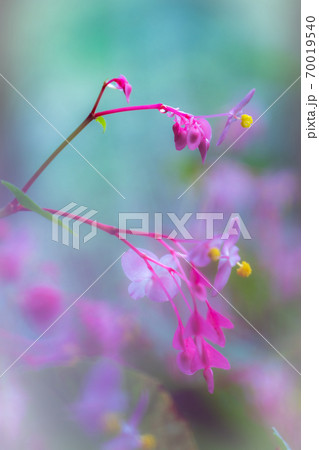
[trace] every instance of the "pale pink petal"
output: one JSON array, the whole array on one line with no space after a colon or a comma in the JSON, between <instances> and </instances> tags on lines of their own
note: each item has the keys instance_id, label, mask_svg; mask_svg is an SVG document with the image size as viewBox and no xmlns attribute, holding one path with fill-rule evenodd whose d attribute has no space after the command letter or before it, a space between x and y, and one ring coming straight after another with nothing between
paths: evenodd
<instances>
[{"instance_id":1,"label":"pale pink petal","mask_svg":"<svg viewBox=\"0 0 319 450\"><path fill-rule=\"evenodd\" d=\"M197 118L196 120L199 124L204 135L207 140L210 141L212 137L212 131L211 127L209 123L206 119L202 118Z\"/></svg>"},{"instance_id":2,"label":"pale pink petal","mask_svg":"<svg viewBox=\"0 0 319 450\"><path fill-rule=\"evenodd\" d=\"M161 275L158 280L155 276L147 283L145 290L147 296L152 300L156 302L164 302L169 301L168 294L172 299L177 295L178 289L172 277L168 274L169 275Z\"/></svg>"},{"instance_id":3,"label":"pale pink petal","mask_svg":"<svg viewBox=\"0 0 319 450\"><path fill-rule=\"evenodd\" d=\"M208 321L201 316L197 310L194 310L188 321L187 325L186 325L184 334L185 338L203 336L215 343L219 341L218 335L215 330Z\"/></svg>"},{"instance_id":4,"label":"pale pink petal","mask_svg":"<svg viewBox=\"0 0 319 450\"><path fill-rule=\"evenodd\" d=\"M255 92L255 89L252 89L230 112L235 115L239 112L249 103Z\"/></svg>"},{"instance_id":5,"label":"pale pink petal","mask_svg":"<svg viewBox=\"0 0 319 450\"><path fill-rule=\"evenodd\" d=\"M209 141L205 138L203 139L202 139L198 147L200 154L201 154L202 162L203 163L205 162L208 150L210 145Z\"/></svg>"},{"instance_id":6,"label":"pale pink petal","mask_svg":"<svg viewBox=\"0 0 319 450\"><path fill-rule=\"evenodd\" d=\"M136 281L146 279L151 277L151 273L144 260L144 259L131 249L122 256L121 261L123 270L126 276L132 281ZM157 256L147 250L141 249L137 249L141 252L145 254L155 260L158 260Z\"/></svg>"},{"instance_id":7,"label":"pale pink petal","mask_svg":"<svg viewBox=\"0 0 319 450\"><path fill-rule=\"evenodd\" d=\"M231 266L228 261L220 261L218 268L218 270L213 285L215 289L214 288L211 295L215 296L224 288L227 283L231 273Z\"/></svg>"},{"instance_id":8,"label":"pale pink petal","mask_svg":"<svg viewBox=\"0 0 319 450\"><path fill-rule=\"evenodd\" d=\"M174 335L172 344L173 348L177 349L178 350L182 350L185 348L185 344L184 342L185 340L183 336L184 330L184 328L181 322L179 320L179 323Z\"/></svg>"},{"instance_id":9,"label":"pale pink petal","mask_svg":"<svg viewBox=\"0 0 319 450\"><path fill-rule=\"evenodd\" d=\"M211 395L214 391L214 378L213 373L211 369L212 368L210 368L204 369L203 374L203 375L206 381L209 393L211 393Z\"/></svg>"},{"instance_id":10,"label":"pale pink petal","mask_svg":"<svg viewBox=\"0 0 319 450\"><path fill-rule=\"evenodd\" d=\"M218 146L224 141L228 133L230 127L233 121L232 117L229 117L226 122L225 126L216 144Z\"/></svg>"},{"instance_id":11,"label":"pale pink petal","mask_svg":"<svg viewBox=\"0 0 319 450\"><path fill-rule=\"evenodd\" d=\"M146 296L146 291L145 293L146 286L149 281L147 280L141 280L139 281L134 281L129 285L128 290L129 294L132 298L136 300L140 298L142 298Z\"/></svg>"}]
</instances>

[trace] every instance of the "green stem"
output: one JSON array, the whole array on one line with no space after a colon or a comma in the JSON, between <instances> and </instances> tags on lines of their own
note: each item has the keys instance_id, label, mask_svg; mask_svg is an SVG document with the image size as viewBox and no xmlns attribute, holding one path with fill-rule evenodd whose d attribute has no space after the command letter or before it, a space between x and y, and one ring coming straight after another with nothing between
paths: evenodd
<instances>
[{"instance_id":1,"label":"green stem","mask_svg":"<svg viewBox=\"0 0 319 450\"><path fill-rule=\"evenodd\" d=\"M25 185L22 190L23 192L27 192L28 190L33 184L36 180L46 168L58 155L87 125L94 119L94 115L90 114L60 145L47 159L33 175ZM17 199L15 199L6 206L0 210L0 219L8 216L18 211L19 203Z\"/></svg>"}]
</instances>

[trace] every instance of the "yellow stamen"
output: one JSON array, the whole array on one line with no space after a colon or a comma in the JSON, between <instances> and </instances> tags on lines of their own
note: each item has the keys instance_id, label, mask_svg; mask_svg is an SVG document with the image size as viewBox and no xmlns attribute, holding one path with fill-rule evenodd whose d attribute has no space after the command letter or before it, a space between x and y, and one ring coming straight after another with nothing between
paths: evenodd
<instances>
[{"instance_id":1,"label":"yellow stamen","mask_svg":"<svg viewBox=\"0 0 319 450\"><path fill-rule=\"evenodd\" d=\"M215 247L214 247L209 250L208 255L211 260L215 262L219 260L221 254L219 249Z\"/></svg>"},{"instance_id":2,"label":"yellow stamen","mask_svg":"<svg viewBox=\"0 0 319 450\"><path fill-rule=\"evenodd\" d=\"M119 415L115 413L107 413L109 414L105 414L102 418L102 422L104 430L108 433L114 434L118 434L121 430L121 423Z\"/></svg>"},{"instance_id":3,"label":"yellow stamen","mask_svg":"<svg viewBox=\"0 0 319 450\"><path fill-rule=\"evenodd\" d=\"M146 450L154 450L156 447L157 443L155 438L154 435L150 434L146 434L141 436L141 449Z\"/></svg>"},{"instance_id":4,"label":"yellow stamen","mask_svg":"<svg viewBox=\"0 0 319 450\"><path fill-rule=\"evenodd\" d=\"M243 263L237 263L239 267L237 270L237 274L242 277L246 278L250 276L252 272L252 270L250 264L244 261L241 262Z\"/></svg>"},{"instance_id":5,"label":"yellow stamen","mask_svg":"<svg viewBox=\"0 0 319 450\"><path fill-rule=\"evenodd\" d=\"M244 114L241 117L241 123L242 127L247 128L248 128L252 125L253 121L253 119L250 115Z\"/></svg>"}]
</instances>

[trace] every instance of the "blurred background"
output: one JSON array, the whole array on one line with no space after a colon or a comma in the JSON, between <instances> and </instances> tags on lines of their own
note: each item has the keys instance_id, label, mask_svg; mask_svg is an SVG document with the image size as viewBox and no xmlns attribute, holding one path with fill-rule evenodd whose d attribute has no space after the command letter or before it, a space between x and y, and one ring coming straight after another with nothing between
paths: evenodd
<instances>
[{"instance_id":1,"label":"blurred background","mask_svg":"<svg viewBox=\"0 0 319 450\"><path fill-rule=\"evenodd\" d=\"M66 137L88 114L105 79L124 74L133 86L130 105L161 102L197 115L227 112L254 87L257 92L245 111L257 119L299 76L299 1L263 2L196 0L150 2L145 0L106 2L1 0L0 29L1 44L0 55L0 129L1 133L0 178L22 187L32 174L60 143L62 138L43 117ZM169 306L144 299L134 302L127 293L128 282L118 262L82 297L73 309L0 379L0 438L3 449L25 448L39 450L100 448L111 437L87 424L95 421L98 393L90 391L90 378L95 369L115 396L104 394L113 401L99 407L128 416L133 413L143 387L148 386L149 397L141 425L143 432L156 435L157 449L265 450L283 448L270 429L274 426L294 450L300 448L300 375L237 313L220 298L214 299L216 307L234 322L235 328L227 333L225 352L233 368L229 371L216 371L215 394L209 395L202 377L189 377L178 373L171 342L177 325ZM154 111L126 113L107 117L106 134L94 121L73 141L74 147L122 193L125 200L70 147L66 148L31 188L28 195L41 206L58 210L72 202L98 211L95 220L117 226L119 212L170 212L180 217L186 212L224 212L224 226L233 211L240 214L253 239L239 243L243 259L252 263L253 275L245 281L232 274L224 295L259 332L299 370L300 366L300 238L299 201L300 86L299 81L179 199L186 188L233 143L243 130L235 125L220 148L215 145L224 124L224 118L212 120L213 138L204 167L197 151L175 151L171 119ZM33 213L20 213L0 221L1 373L40 335L47 317L54 317L78 297L126 250L122 243L101 232L78 250L51 240L51 224ZM125 96L119 91L108 90L100 103L103 109L126 106ZM137 246L157 252L157 244L143 238L134 241ZM12 199L4 186L0 188L1 207ZM7 79L42 114L42 118L3 78ZM116 385L102 376L115 370ZM28 310L29 299L39 298L41 303ZM165 216L164 231L172 225ZM200 234L195 223L189 222L191 229Z\"/></svg>"}]
</instances>

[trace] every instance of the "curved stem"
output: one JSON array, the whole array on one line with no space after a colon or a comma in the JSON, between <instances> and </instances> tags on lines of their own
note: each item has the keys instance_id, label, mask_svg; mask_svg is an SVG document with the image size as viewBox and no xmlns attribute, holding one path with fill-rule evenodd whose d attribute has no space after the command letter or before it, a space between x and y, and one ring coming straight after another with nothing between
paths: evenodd
<instances>
[{"instance_id":1,"label":"curved stem","mask_svg":"<svg viewBox=\"0 0 319 450\"><path fill-rule=\"evenodd\" d=\"M165 107L162 103L158 103L156 104L145 105L133 106L125 107L114 109L112 109L100 112L94 113L94 118L96 118L100 116L102 116L119 113L124 112L134 111L141 110L159 110Z\"/></svg>"}]
</instances>

